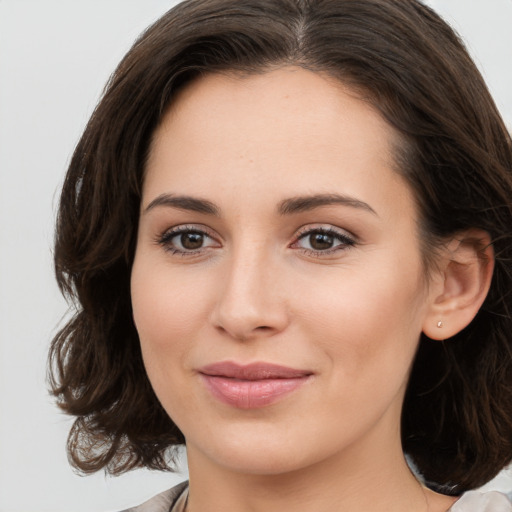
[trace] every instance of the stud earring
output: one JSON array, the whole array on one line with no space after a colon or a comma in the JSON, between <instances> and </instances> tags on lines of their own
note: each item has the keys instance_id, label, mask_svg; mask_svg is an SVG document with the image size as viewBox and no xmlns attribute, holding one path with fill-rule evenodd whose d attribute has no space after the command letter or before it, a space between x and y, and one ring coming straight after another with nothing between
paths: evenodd
<instances>
[{"instance_id":1,"label":"stud earring","mask_svg":"<svg viewBox=\"0 0 512 512\"><path fill-rule=\"evenodd\" d=\"M440 328L444 327L443 326L443 322L442 321L438 321L437 323L437 327Z\"/></svg>"}]
</instances>

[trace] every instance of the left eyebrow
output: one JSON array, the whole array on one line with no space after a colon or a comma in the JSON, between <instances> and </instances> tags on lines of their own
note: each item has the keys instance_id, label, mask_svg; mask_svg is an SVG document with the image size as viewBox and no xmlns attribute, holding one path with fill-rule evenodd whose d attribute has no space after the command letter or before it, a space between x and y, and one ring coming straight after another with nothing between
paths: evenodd
<instances>
[{"instance_id":1,"label":"left eyebrow","mask_svg":"<svg viewBox=\"0 0 512 512\"><path fill-rule=\"evenodd\" d=\"M299 213L311 210L319 207L339 204L350 207L364 210L378 216L375 210L368 204L355 198L349 196L337 194L317 194L319 195L304 196L300 196L287 199L281 202L278 207L278 212L282 215L287 215Z\"/></svg>"}]
</instances>

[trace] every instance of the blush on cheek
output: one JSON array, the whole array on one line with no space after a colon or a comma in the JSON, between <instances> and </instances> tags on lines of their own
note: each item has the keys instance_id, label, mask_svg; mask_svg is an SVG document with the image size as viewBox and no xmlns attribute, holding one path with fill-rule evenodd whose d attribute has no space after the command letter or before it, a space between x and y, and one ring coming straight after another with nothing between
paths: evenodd
<instances>
[{"instance_id":1,"label":"blush on cheek","mask_svg":"<svg viewBox=\"0 0 512 512\"><path fill-rule=\"evenodd\" d=\"M352 378L357 379L361 369L375 364L393 368L397 356L406 358L405 367L409 366L408 359L413 359L421 331L421 302L418 298L417 272L406 284L396 281L396 274L390 273L395 279L387 278L380 267L381 273L373 275L371 271L345 278L342 286L335 288L331 287L328 293L315 293L308 300L309 308L303 312L303 321L305 325L315 325L315 328L323 333L322 346L328 348L328 352L343 360L344 371Z\"/></svg>"},{"instance_id":2,"label":"blush on cheek","mask_svg":"<svg viewBox=\"0 0 512 512\"><path fill-rule=\"evenodd\" d=\"M189 293L189 289L171 280L167 283L163 282L165 276L156 269L145 274L134 272L132 279L132 303L134 318L139 334L144 333L144 337L148 337L157 343L161 340L171 339L189 332L194 325L194 312L197 301L193 293Z\"/></svg>"}]
</instances>

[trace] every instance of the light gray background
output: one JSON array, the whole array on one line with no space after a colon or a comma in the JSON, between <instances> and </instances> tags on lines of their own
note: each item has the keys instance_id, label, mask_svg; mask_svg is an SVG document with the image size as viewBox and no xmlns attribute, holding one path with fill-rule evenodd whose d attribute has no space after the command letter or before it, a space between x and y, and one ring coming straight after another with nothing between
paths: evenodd
<instances>
[{"instance_id":1,"label":"light gray background","mask_svg":"<svg viewBox=\"0 0 512 512\"><path fill-rule=\"evenodd\" d=\"M59 188L72 151L110 73L134 39L145 27L177 2L159 0L0 0L0 512L100 512L114 511L142 501L158 491L171 486L184 476L139 471L119 478L106 478L101 474L79 478L68 468L64 447L70 420L59 413L47 395L45 380L45 366L48 344L67 308L54 283L51 262L53 223ZM512 123L512 0L430 0L430 4L445 16L463 36L484 74L508 125ZM491 485L504 490L512 490L512 475L504 473Z\"/></svg>"}]
</instances>

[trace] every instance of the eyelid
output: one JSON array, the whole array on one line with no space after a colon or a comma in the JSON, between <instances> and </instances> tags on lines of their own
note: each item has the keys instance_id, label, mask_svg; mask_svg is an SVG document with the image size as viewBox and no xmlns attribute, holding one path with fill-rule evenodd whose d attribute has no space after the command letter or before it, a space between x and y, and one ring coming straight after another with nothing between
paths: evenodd
<instances>
[{"instance_id":1,"label":"eyelid","mask_svg":"<svg viewBox=\"0 0 512 512\"><path fill-rule=\"evenodd\" d=\"M328 224L309 224L299 228L299 229L294 236L294 240L290 246L290 247L300 249L307 253L318 257L327 256L333 253L345 250L357 244L357 237L347 230ZM313 233L321 233L330 235L343 242L329 249L319 250L297 247L299 241L305 238Z\"/></svg>"},{"instance_id":2,"label":"eyelid","mask_svg":"<svg viewBox=\"0 0 512 512\"><path fill-rule=\"evenodd\" d=\"M299 238L305 234L316 231L327 232L333 233L337 235L346 237L356 241L357 237L352 233L346 229L331 224L325 223L309 223L311 224L306 224L298 228L294 236L295 238Z\"/></svg>"},{"instance_id":3,"label":"eyelid","mask_svg":"<svg viewBox=\"0 0 512 512\"><path fill-rule=\"evenodd\" d=\"M157 234L155 242L166 250L175 254L188 255L194 255L212 247L220 247L219 236L206 226L199 224L180 224L165 229ZM195 250L182 250L177 248L173 248L169 246L172 239L175 237L188 232L199 233L216 242L216 244L198 248Z\"/></svg>"},{"instance_id":4,"label":"eyelid","mask_svg":"<svg viewBox=\"0 0 512 512\"><path fill-rule=\"evenodd\" d=\"M320 232L332 234L352 241L355 243L357 241L357 237L354 234L347 230L330 224L325 224L315 223L301 226L296 232L293 239L297 240L302 237L313 232Z\"/></svg>"},{"instance_id":5,"label":"eyelid","mask_svg":"<svg viewBox=\"0 0 512 512\"><path fill-rule=\"evenodd\" d=\"M212 230L208 227L202 224L177 224L177 225L169 227L161 231L160 237L169 234L178 234L184 232L198 232L203 233L208 236L212 238L218 238L218 235Z\"/></svg>"},{"instance_id":6,"label":"eyelid","mask_svg":"<svg viewBox=\"0 0 512 512\"><path fill-rule=\"evenodd\" d=\"M293 237L293 241L288 247L301 250L306 253L319 257L324 256L347 249L353 246L357 243L357 238L353 234L346 230L330 224L308 224L299 228ZM179 224L168 228L159 233L155 238L156 244L161 246L167 251L185 256L197 255L211 248L218 248L223 245L219 240L219 235L208 227L201 224ZM198 233L213 241L213 244L202 246L196 249L181 249L171 243L172 239L182 234L191 232ZM327 234L335 238L339 243L330 248L324 249L318 249L299 247L299 241L314 233L320 233Z\"/></svg>"}]
</instances>

